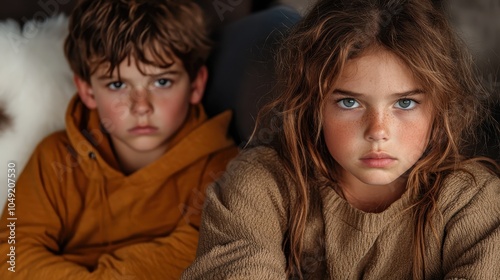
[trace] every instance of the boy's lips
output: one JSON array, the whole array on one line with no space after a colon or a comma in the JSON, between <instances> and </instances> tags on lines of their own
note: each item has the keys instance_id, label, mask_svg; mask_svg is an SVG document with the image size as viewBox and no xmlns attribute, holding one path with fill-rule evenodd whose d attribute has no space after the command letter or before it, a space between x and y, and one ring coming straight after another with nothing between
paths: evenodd
<instances>
[{"instance_id":1,"label":"boy's lips","mask_svg":"<svg viewBox=\"0 0 500 280\"><path fill-rule=\"evenodd\" d=\"M158 132L158 128L153 126L137 126L128 130L130 133L138 135L151 134L156 132L157 130Z\"/></svg>"},{"instance_id":2,"label":"boy's lips","mask_svg":"<svg viewBox=\"0 0 500 280\"><path fill-rule=\"evenodd\" d=\"M383 168L388 166L395 162L397 159L393 157L388 154L381 152L371 152L364 155L360 158L360 160L365 166L373 168Z\"/></svg>"}]
</instances>

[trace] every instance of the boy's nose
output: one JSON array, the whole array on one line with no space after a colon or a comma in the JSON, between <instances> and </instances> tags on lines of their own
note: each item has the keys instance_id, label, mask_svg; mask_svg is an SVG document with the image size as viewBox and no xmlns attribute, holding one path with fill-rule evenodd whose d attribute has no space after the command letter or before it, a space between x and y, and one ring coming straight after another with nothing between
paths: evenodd
<instances>
[{"instance_id":1,"label":"boy's nose","mask_svg":"<svg viewBox=\"0 0 500 280\"><path fill-rule=\"evenodd\" d=\"M365 122L367 125L365 132L365 139L370 142L386 141L389 139L389 135L390 117L385 114L386 113L380 112L370 112L365 119Z\"/></svg>"},{"instance_id":2,"label":"boy's nose","mask_svg":"<svg viewBox=\"0 0 500 280\"><path fill-rule=\"evenodd\" d=\"M142 115L150 113L154 110L153 109L150 98L150 95L147 90L143 89L141 90L136 90L132 93L131 100L132 107L131 108L132 113L135 114Z\"/></svg>"}]
</instances>

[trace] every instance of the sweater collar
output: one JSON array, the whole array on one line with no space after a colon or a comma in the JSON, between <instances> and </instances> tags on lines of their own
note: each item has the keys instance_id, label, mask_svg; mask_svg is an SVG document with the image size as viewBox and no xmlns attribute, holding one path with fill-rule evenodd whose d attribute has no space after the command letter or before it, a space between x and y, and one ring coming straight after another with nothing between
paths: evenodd
<instances>
[{"instance_id":1,"label":"sweater collar","mask_svg":"<svg viewBox=\"0 0 500 280\"><path fill-rule=\"evenodd\" d=\"M319 189L322 199L325 220L336 219L359 231L369 233L377 233L384 228L393 219L410 211L411 205L411 196L409 191L407 191L397 200L386 209L379 213L370 213L359 210L350 205L347 201L337 194L332 186L324 186ZM336 212L327 211L327 209L336 209Z\"/></svg>"}]
</instances>

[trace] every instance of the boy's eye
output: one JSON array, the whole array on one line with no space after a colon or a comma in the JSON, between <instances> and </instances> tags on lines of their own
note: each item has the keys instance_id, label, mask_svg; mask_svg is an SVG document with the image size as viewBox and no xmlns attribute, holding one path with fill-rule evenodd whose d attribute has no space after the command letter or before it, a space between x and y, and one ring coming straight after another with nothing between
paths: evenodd
<instances>
[{"instance_id":1,"label":"boy's eye","mask_svg":"<svg viewBox=\"0 0 500 280\"><path fill-rule=\"evenodd\" d=\"M358 108L360 105L355 99L351 98L345 98L340 100L336 102L341 108L348 109Z\"/></svg>"},{"instance_id":2,"label":"boy's eye","mask_svg":"<svg viewBox=\"0 0 500 280\"><path fill-rule=\"evenodd\" d=\"M112 90L119 90L125 88L125 84L123 82L117 81L115 82L113 82L108 84L108 88Z\"/></svg>"},{"instance_id":3,"label":"boy's eye","mask_svg":"<svg viewBox=\"0 0 500 280\"><path fill-rule=\"evenodd\" d=\"M157 87L168 87L172 84L171 80L167 79L159 79L157 80L156 80L154 84L156 88Z\"/></svg>"},{"instance_id":4,"label":"boy's eye","mask_svg":"<svg viewBox=\"0 0 500 280\"><path fill-rule=\"evenodd\" d=\"M401 99L397 101L395 105L396 108L403 109L407 110L412 109L417 105L417 102L415 100L409 99Z\"/></svg>"}]
</instances>

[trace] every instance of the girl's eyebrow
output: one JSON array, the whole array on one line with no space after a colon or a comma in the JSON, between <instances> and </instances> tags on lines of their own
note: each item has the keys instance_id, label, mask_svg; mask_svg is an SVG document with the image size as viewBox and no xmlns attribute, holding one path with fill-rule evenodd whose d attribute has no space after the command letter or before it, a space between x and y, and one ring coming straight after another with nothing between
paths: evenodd
<instances>
[{"instance_id":1,"label":"girl's eyebrow","mask_svg":"<svg viewBox=\"0 0 500 280\"><path fill-rule=\"evenodd\" d=\"M405 97L420 94L424 94L425 92L424 90L420 89L415 89L413 90L407 91L399 93L394 93L390 95L394 96L399 97ZM353 97L362 97L366 95L362 93L358 93L346 90L340 89L335 89L332 94L336 94Z\"/></svg>"}]
</instances>

